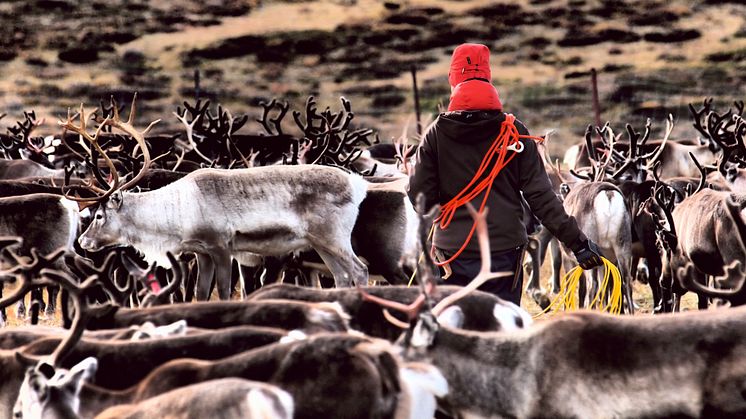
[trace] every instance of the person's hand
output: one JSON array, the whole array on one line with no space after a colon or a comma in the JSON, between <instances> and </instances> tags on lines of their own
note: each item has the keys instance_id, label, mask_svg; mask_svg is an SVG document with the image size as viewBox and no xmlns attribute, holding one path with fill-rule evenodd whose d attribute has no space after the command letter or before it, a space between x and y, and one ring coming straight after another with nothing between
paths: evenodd
<instances>
[{"instance_id":1,"label":"person's hand","mask_svg":"<svg viewBox=\"0 0 746 419\"><path fill-rule=\"evenodd\" d=\"M588 270L597 267L602 266L603 262L601 258L602 254L598 246L592 241L589 238L584 244L584 245L574 252L575 257L578 263L583 270Z\"/></svg>"}]
</instances>

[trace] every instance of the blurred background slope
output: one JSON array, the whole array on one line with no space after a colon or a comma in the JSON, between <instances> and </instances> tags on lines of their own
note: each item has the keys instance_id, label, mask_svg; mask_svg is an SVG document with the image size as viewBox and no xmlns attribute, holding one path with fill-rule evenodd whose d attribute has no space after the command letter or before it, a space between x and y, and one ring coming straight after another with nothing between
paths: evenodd
<instances>
[{"instance_id":1,"label":"blurred background slope","mask_svg":"<svg viewBox=\"0 0 746 419\"><path fill-rule=\"evenodd\" d=\"M414 135L411 65L417 68L423 114L434 115L448 100L447 70L452 48L463 42L485 42L492 50L493 79L507 111L514 113L536 133L557 129L550 151L559 156L567 145L577 141L593 118L589 69L597 68L603 120L611 120L619 133L625 121L641 128L647 116L655 119L653 128L660 133L664 116L671 111L679 121L673 136L694 138L686 105L708 96L716 96L716 107L744 97L746 74L746 8L737 1L710 1L530 0L495 2L480 0L438 1L419 0L248 1L3 0L0 4L0 112L9 114L0 123L1 131L21 118L23 110L33 109L48 121L39 131L56 132L56 120L71 106L94 106L111 95L127 102L135 90L141 95L139 121L164 118L158 131L178 131L182 127L171 113L183 100L194 97L194 69L200 69L202 96L225 105L233 112L260 116L259 102L274 97L291 102L299 110L308 95L315 95L322 106L338 107L340 94L351 100L356 124L379 130L383 141L399 136L405 127ZM241 132L259 131L259 124L249 123Z\"/></svg>"}]
</instances>

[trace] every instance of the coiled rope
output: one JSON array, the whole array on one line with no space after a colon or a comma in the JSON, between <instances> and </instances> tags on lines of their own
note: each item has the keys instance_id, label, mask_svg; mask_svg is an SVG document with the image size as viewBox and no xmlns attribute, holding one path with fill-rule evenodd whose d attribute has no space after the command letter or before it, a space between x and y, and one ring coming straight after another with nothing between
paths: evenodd
<instances>
[{"instance_id":1,"label":"coiled rope","mask_svg":"<svg viewBox=\"0 0 746 419\"><path fill-rule=\"evenodd\" d=\"M620 314L622 306L622 280L621 275L617 267L611 261L601 256L605 269L604 277L596 294L589 305L592 308L597 306L600 311L615 314ZM580 279L584 271L580 266L577 266L563 276L560 286L560 291L551 302L549 306L541 312L533 317L539 317L550 312L567 311L577 310L579 306L578 288ZM611 284L611 293L607 292Z\"/></svg>"}]
</instances>

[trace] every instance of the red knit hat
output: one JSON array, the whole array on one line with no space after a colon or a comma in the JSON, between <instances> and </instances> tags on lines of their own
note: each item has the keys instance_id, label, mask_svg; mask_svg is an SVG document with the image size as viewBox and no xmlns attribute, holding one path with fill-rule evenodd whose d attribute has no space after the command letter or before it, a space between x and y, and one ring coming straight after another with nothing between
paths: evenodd
<instances>
[{"instance_id":1,"label":"red knit hat","mask_svg":"<svg viewBox=\"0 0 746 419\"><path fill-rule=\"evenodd\" d=\"M477 78L484 79L491 83L491 73L489 61L490 56L490 52L487 46L482 44L465 43L457 47L453 52L449 73L449 81L451 88L468 79Z\"/></svg>"}]
</instances>

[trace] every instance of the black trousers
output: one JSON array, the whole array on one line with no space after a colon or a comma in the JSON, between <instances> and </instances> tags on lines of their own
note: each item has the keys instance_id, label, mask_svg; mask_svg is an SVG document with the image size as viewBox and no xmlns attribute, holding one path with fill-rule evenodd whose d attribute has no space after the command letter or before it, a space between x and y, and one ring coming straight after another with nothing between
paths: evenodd
<instances>
[{"instance_id":1,"label":"black trousers","mask_svg":"<svg viewBox=\"0 0 746 419\"><path fill-rule=\"evenodd\" d=\"M491 293L505 300L510 301L520 306L523 284L523 270L521 265L521 261L523 252L523 247L516 248L492 253L491 262L491 269L493 272L504 271L512 271L517 273L517 275L492 279L488 281L477 289ZM452 275L442 283L446 285L454 285L465 286L478 274L481 268L481 258L469 258L461 256L450 263Z\"/></svg>"}]
</instances>

